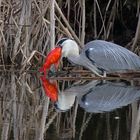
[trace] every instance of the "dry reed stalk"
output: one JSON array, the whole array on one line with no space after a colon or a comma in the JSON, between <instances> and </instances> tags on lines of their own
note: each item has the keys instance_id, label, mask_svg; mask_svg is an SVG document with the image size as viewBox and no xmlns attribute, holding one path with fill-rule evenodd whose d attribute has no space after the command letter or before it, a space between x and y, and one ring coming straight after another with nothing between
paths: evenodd
<instances>
[{"instance_id":1,"label":"dry reed stalk","mask_svg":"<svg viewBox=\"0 0 140 140\"><path fill-rule=\"evenodd\" d=\"M133 132L131 136L131 140L136 140L137 138L138 132L139 134L140 121L140 107L139 105L138 112L136 118L135 124L133 130Z\"/></svg>"},{"instance_id":2,"label":"dry reed stalk","mask_svg":"<svg viewBox=\"0 0 140 140\"><path fill-rule=\"evenodd\" d=\"M106 115L106 120L107 132L107 138L108 140L112 140L112 136L110 122L110 114L108 112Z\"/></svg>"},{"instance_id":3,"label":"dry reed stalk","mask_svg":"<svg viewBox=\"0 0 140 140\"><path fill-rule=\"evenodd\" d=\"M49 127L57 116L58 113L56 111L51 117L48 122L45 126L45 128L44 132L46 132L47 131Z\"/></svg>"},{"instance_id":4,"label":"dry reed stalk","mask_svg":"<svg viewBox=\"0 0 140 140\"><path fill-rule=\"evenodd\" d=\"M12 74L11 77L11 95L14 95L12 96L13 100L13 107L12 105L13 111L13 130L14 140L18 140L19 136L18 126L17 115L18 115L17 112L17 107L16 98L17 100L16 91L16 79L14 78L16 78L14 74Z\"/></svg>"},{"instance_id":5,"label":"dry reed stalk","mask_svg":"<svg viewBox=\"0 0 140 140\"><path fill-rule=\"evenodd\" d=\"M134 39L131 49L133 52L136 46L136 44L140 42L140 13L139 13L137 26L135 35Z\"/></svg>"},{"instance_id":6,"label":"dry reed stalk","mask_svg":"<svg viewBox=\"0 0 140 140\"><path fill-rule=\"evenodd\" d=\"M17 111L18 109L17 113L18 127L19 129L20 127L19 132L19 139L22 139L23 138L24 130L22 129L24 125L23 125L24 111L24 105L23 104L19 104L18 107ZM19 98L20 98L19 100L21 103L24 99L24 95L26 94L25 84L24 84L26 77L23 77L21 85L21 94Z\"/></svg>"},{"instance_id":7,"label":"dry reed stalk","mask_svg":"<svg viewBox=\"0 0 140 140\"><path fill-rule=\"evenodd\" d=\"M18 29L17 33L16 34L14 48L13 46L12 59L14 59L16 57L17 53L20 43L20 38L21 40L23 26L19 26ZM23 1L22 6L21 15L20 16L19 25L24 25L25 21L26 6L26 1Z\"/></svg>"},{"instance_id":8,"label":"dry reed stalk","mask_svg":"<svg viewBox=\"0 0 140 140\"><path fill-rule=\"evenodd\" d=\"M66 35L70 38L72 38L72 36L68 29L64 26L57 16L55 16L57 21L58 21L59 24L63 31L61 31L62 33Z\"/></svg>"},{"instance_id":9,"label":"dry reed stalk","mask_svg":"<svg viewBox=\"0 0 140 140\"><path fill-rule=\"evenodd\" d=\"M0 0L0 5L1 7L2 0ZM1 13L1 12L0 11L0 13Z\"/></svg>"},{"instance_id":10,"label":"dry reed stalk","mask_svg":"<svg viewBox=\"0 0 140 140\"><path fill-rule=\"evenodd\" d=\"M85 12L86 14L85 8L86 10L85 5L85 0L82 0L81 4L82 2L82 28L81 35L81 39L82 49L84 47L85 39L85 26L86 19L85 15L86 17Z\"/></svg>"},{"instance_id":11,"label":"dry reed stalk","mask_svg":"<svg viewBox=\"0 0 140 140\"><path fill-rule=\"evenodd\" d=\"M117 0L115 0L115 1L112 7L111 13L108 20L107 25L107 35L106 36L108 40L110 33L110 32L113 27L115 19L116 11L117 5L116 7L117 3ZM110 3L110 0L109 2L106 9L108 9L108 7Z\"/></svg>"},{"instance_id":12,"label":"dry reed stalk","mask_svg":"<svg viewBox=\"0 0 140 140\"><path fill-rule=\"evenodd\" d=\"M82 124L81 129L79 136L79 140L83 140L82 139L83 134L87 127L89 122L91 119L93 114L91 112L88 116L86 120L86 116L87 114L85 112L84 120Z\"/></svg>"},{"instance_id":13,"label":"dry reed stalk","mask_svg":"<svg viewBox=\"0 0 140 140\"><path fill-rule=\"evenodd\" d=\"M119 140L120 127L120 120L118 118L117 123L117 125L114 136L113 140Z\"/></svg>"},{"instance_id":14,"label":"dry reed stalk","mask_svg":"<svg viewBox=\"0 0 140 140\"><path fill-rule=\"evenodd\" d=\"M109 0L106 7L106 11L108 11L110 5L112 0Z\"/></svg>"},{"instance_id":15,"label":"dry reed stalk","mask_svg":"<svg viewBox=\"0 0 140 140\"><path fill-rule=\"evenodd\" d=\"M96 6L96 0L94 0L94 8L93 6L94 10L94 38L97 38L97 21L96 17L97 19Z\"/></svg>"},{"instance_id":16,"label":"dry reed stalk","mask_svg":"<svg viewBox=\"0 0 140 140\"><path fill-rule=\"evenodd\" d=\"M59 76L61 77L49 77L49 79L54 80L60 80L71 81L75 80L73 81L77 80L75 81L80 80L122 80L120 79L128 81L135 80L133 81L138 80L139 80L139 77L124 77L126 76L122 77L95 77L87 76L89 77L85 76L83 76L79 77L81 76L77 77L65 77L61 76L63 77Z\"/></svg>"},{"instance_id":17,"label":"dry reed stalk","mask_svg":"<svg viewBox=\"0 0 140 140\"><path fill-rule=\"evenodd\" d=\"M67 20L70 21L70 12L71 8L70 10L71 5L71 1L69 0L66 1L67 8L68 6L67 11Z\"/></svg>"},{"instance_id":18,"label":"dry reed stalk","mask_svg":"<svg viewBox=\"0 0 140 140\"><path fill-rule=\"evenodd\" d=\"M2 101L1 103L3 104L2 109L3 110L2 115L3 118L1 130L2 130L1 135L1 140L8 140L9 138L11 123L10 118L11 120L10 116L11 118L10 112L11 114L11 101L5 102Z\"/></svg>"},{"instance_id":19,"label":"dry reed stalk","mask_svg":"<svg viewBox=\"0 0 140 140\"><path fill-rule=\"evenodd\" d=\"M73 117L72 128L73 129L72 132L72 137L75 138L76 132L76 121L78 109L78 101L76 100L73 113Z\"/></svg>"},{"instance_id":20,"label":"dry reed stalk","mask_svg":"<svg viewBox=\"0 0 140 140\"><path fill-rule=\"evenodd\" d=\"M60 27L57 27L55 24L55 28L64 35L68 36L68 37L72 38L72 36L70 32L68 30L62 23L56 15L55 16L55 17L58 22ZM50 25L50 21L46 20L48 19L43 18L44 22L45 22L49 25ZM47 44L48 41L48 37L46 42ZM60 29L61 28L63 29ZM46 46L46 45L45 44L45 46Z\"/></svg>"},{"instance_id":21,"label":"dry reed stalk","mask_svg":"<svg viewBox=\"0 0 140 140\"><path fill-rule=\"evenodd\" d=\"M51 0L50 5L50 47L52 50L55 46L55 0Z\"/></svg>"},{"instance_id":22,"label":"dry reed stalk","mask_svg":"<svg viewBox=\"0 0 140 140\"><path fill-rule=\"evenodd\" d=\"M27 59L25 60L21 69L20 72L21 74L24 70L25 72L25 67L28 65L32 65L31 62L30 62L33 57L35 57L35 55L39 55L45 58L45 56L41 53L35 50L30 54L29 58L25 58Z\"/></svg>"},{"instance_id":23,"label":"dry reed stalk","mask_svg":"<svg viewBox=\"0 0 140 140\"><path fill-rule=\"evenodd\" d=\"M137 127L138 123L137 125L138 121L137 123L138 119L138 112L139 110L137 108L137 102L134 102L132 105L132 114L131 112L132 116L132 120L131 127L130 139L132 140L136 140L136 138L138 130L138 125Z\"/></svg>"},{"instance_id":24,"label":"dry reed stalk","mask_svg":"<svg viewBox=\"0 0 140 140\"><path fill-rule=\"evenodd\" d=\"M67 27L71 33L73 37L77 42L80 46L81 47L82 46L80 41L75 33L71 27L69 23L62 12L58 5L56 1L55 0L55 5L56 9L62 18L65 23Z\"/></svg>"},{"instance_id":25,"label":"dry reed stalk","mask_svg":"<svg viewBox=\"0 0 140 140\"><path fill-rule=\"evenodd\" d=\"M83 119L82 122L81 127L82 128L83 128L84 122L85 124L87 112L84 111ZM79 140L81 140L83 135L83 131L84 133L83 129L82 129L80 131L79 138Z\"/></svg>"},{"instance_id":26,"label":"dry reed stalk","mask_svg":"<svg viewBox=\"0 0 140 140\"><path fill-rule=\"evenodd\" d=\"M56 120L56 132L59 136L60 130L60 128L61 116L63 114L59 113L58 114Z\"/></svg>"},{"instance_id":27,"label":"dry reed stalk","mask_svg":"<svg viewBox=\"0 0 140 140\"><path fill-rule=\"evenodd\" d=\"M1 140L8 140L8 136L10 124L9 122L4 122L3 125L2 129Z\"/></svg>"},{"instance_id":28,"label":"dry reed stalk","mask_svg":"<svg viewBox=\"0 0 140 140\"><path fill-rule=\"evenodd\" d=\"M106 38L106 33L105 20L104 22L103 17L100 6L99 5L98 0L95 0L97 6L101 19L102 23L102 27L104 31L104 38ZM100 32L101 32L101 31L100 30ZM98 34L98 36L99 36L99 35Z\"/></svg>"},{"instance_id":29,"label":"dry reed stalk","mask_svg":"<svg viewBox=\"0 0 140 140\"><path fill-rule=\"evenodd\" d=\"M0 101L1 105L0 112L0 122L1 136L1 140L8 140L10 127L10 112L9 114L10 110L10 104L9 106L10 101L9 103L4 103L2 102L4 101ZM7 90L5 90L6 86L5 79L2 80L1 78L1 85L0 89L1 95L2 93L7 94ZM2 105L3 104L3 107Z\"/></svg>"},{"instance_id":30,"label":"dry reed stalk","mask_svg":"<svg viewBox=\"0 0 140 140\"><path fill-rule=\"evenodd\" d=\"M74 28L73 26L74 30L74 31L78 30L78 37L80 38L80 42L81 40L82 26L82 14L83 16L82 7L82 1L80 0L76 3L75 4L74 9L75 13L74 18ZM77 23L79 27L77 29Z\"/></svg>"},{"instance_id":31,"label":"dry reed stalk","mask_svg":"<svg viewBox=\"0 0 140 140\"><path fill-rule=\"evenodd\" d=\"M2 49L7 47L7 45L4 34L3 33L4 29L2 28L4 28L3 21L0 21L0 53L1 57L4 70L5 70L4 56L5 52L7 55L6 51L3 51L7 49Z\"/></svg>"},{"instance_id":32,"label":"dry reed stalk","mask_svg":"<svg viewBox=\"0 0 140 140\"><path fill-rule=\"evenodd\" d=\"M30 50L29 52L30 48L29 50L30 46L30 41L31 37L30 34L31 30L30 26L28 27L29 26L25 27L25 45L22 50L23 50L23 55L21 64L23 61L24 63L24 59L25 59L29 56ZM26 0L26 4L25 17L25 25L31 25L31 15L32 17L31 12L31 7L32 1L30 0Z\"/></svg>"},{"instance_id":33,"label":"dry reed stalk","mask_svg":"<svg viewBox=\"0 0 140 140\"><path fill-rule=\"evenodd\" d=\"M44 138L45 127L46 119L48 114L49 102L49 98L46 98L44 101L42 113L41 122L40 121L40 125L39 129L40 127L39 132L39 138L38 136L37 140L43 140ZM43 92L43 89L42 90ZM44 92L44 94L45 94L45 93Z\"/></svg>"},{"instance_id":34,"label":"dry reed stalk","mask_svg":"<svg viewBox=\"0 0 140 140\"><path fill-rule=\"evenodd\" d=\"M137 11L136 15L138 18L140 11L140 1L138 0L137 1Z\"/></svg>"}]
</instances>

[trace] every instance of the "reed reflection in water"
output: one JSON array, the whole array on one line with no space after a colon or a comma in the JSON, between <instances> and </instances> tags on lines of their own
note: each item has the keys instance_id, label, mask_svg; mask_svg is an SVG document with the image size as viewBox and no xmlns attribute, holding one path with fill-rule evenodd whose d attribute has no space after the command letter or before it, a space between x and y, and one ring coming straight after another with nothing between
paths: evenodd
<instances>
[{"instance_id":1,"label":"reed reflection in water","mask_svg":"<svg viewBox=\"0 0 140 140\"><path fill-rule=\"evenodd\" d=\"M49 101L45 94L38 76L27 74L19 77L19 76L14 74L6 74L8 75L1 74L0 87L0 101L1 103L0 118L1 140L41 140L76 139L80 139L84 140L95 139L106 139L115 140L128 139L134 140L139 139L139 129L140 113L138 101L140 94L140 88L137 86L132 86L128 83L122 82L114 82L108 81L104 82L98 81L68 81L70 82L63 81L59 81L59 90L58 101L54 106L53 102ZM114 110L115 108L119 108L125 106L124 108ZM59 101L65 101L63 104ZM69 104L66 107L65 103ZM127 106L127 105L132 103L132 105ZM56 104L59 111L56 108ZM64 112L65 109L68 112ZM64 110L62 112L59 110Z\"/></svg>"}]
</instances>

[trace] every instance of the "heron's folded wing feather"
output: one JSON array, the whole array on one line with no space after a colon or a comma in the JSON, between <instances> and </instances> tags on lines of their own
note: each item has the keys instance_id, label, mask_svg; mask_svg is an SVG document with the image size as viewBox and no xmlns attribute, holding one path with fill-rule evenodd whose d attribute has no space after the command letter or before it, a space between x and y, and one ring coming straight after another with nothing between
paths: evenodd
<instances>
[{"instance_id":1,"label":"heron's folded wing feather","mask_svg":"<svg viewBox=\"0 0 140 140\"><path fill-rule=\"evenodd\" d=\"M113 43L108 42L99 40L95 40L97 41L93 41L87 44L86 45L86 49L85 47L84 54L87 50L88 52L88 58L90 58L90 61L93 61L97 67L104 69L107 71L127 70L136 69L140 68L140 58L136 55L130 51L120 46Z\"/></svg>"}]
</instances>

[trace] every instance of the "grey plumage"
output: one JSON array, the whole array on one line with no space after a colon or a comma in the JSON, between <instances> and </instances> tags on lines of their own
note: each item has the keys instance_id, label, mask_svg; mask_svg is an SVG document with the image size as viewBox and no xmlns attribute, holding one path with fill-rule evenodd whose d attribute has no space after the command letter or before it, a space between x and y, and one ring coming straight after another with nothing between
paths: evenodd
<instances>
[{"instance_id":1,"label":"grey plumage","mask_svg":"<svg viewBox=\"0 0 140 140\"><path fill-rule=\"evenodd\" d=\"M94 72L95 74L99 75L103 74L103 72L109 73L116 72L126 72L130 70L137 71L135 70L140 70L140 57L127 49L116 44L109 42L101 40L95 40L86 44L84 48L79 56L68 56L68 59L73 62L73 63L78 64L87 68Z\"/></svg>"},{"instance_id":2,"label":"grey plumage","mask_svg":"<svg viewBox=\"0 0 140 140\"><path fill-rule=\"evenodd\" d=\"M140 70L140 57L135 54L127 49L113 43L101 40L95 40L90 42L85 45L85 47L79 55L79 50L78 46L74 40L68 39L64 39L58 43L61 43L59 44L62 48L62 52L63 57L67 57L70 61L74 63L85 67L89 69L96 74L100 76L105 72L107 73L116 72L126 72L130 70L136 71L135 70ZM125 83L112 83L108 82L101 84L98 85L98 81L92 81L92 82L86 85L82 86L74 87L63 92L63 93L59 99L57 104L59 109L60 107L62 111L63 110L70 108L74 102L75 98L76 95L78 99L80 106L84 108L86 111L91 112L99 112L110 111L116 108L119 108L126 105L131 103L134 101L139 99L140 95L140 89L135 88L137 87L129 86L125 85ZM71 95L71 100L67 99L67 97L68 93L70 97ZM65 104L67 104L67 107L65 107Z\"/></svg>"},{"instance_id":3,"label":"grey plumage","mask_svg":"<svg viewBox=\"0 0 140 140\"><path fill-rule=\"evenodd\" d=\"M72 87L65 90L61 93L61 91L58 96L59 96L59 99L57 103L56 102L57 109L63 111L61 110L66 111L71 108L74 103L75 97L77 97L78 103L85 111L90 112L99 113L104 112L108 112L118 108L120 108L127 105L132 103L140 98L140 87L131 86L126 85L126 83L124 82L115 82L115 83L107 81L104 83L101 81L92 81L83 85L72 86Z\"/></svg>"},{"instance_id":4,"label":"grey plumage","mask_svg":"<svg viewBox=\"0 0 140 140\"><path fill-rule=\"evenodd\" d=\"M80 106L86 110L88 112L92 112L97 113L102 112L111 111L117 108L120 108L127 105L132 103L140 98L140 90L138 87L128 86L124 84L126 83L117 83L107 82L98 85L92 88L88 91L86 92L84 96L83 96L79 98L78 96L78 99Z\"/></svg>"},{"instance_id":5,"label":"grey plumage","mask_svg":"<svg viewBox=\"0 0 140 140\"><path fill-rule=\"evenodd\" d=\"M116 44L109 42L101 40L95 40L90 42L85 45L85 49L82 51L81 58L84 57L85 53L85 52L89 50L89 56L91 60L95 63L96 67L103 69L107 72L123 71L130 70L139 70L140 68L140 57L135 54L127 49Z\"/></svg>"}]
</instances>

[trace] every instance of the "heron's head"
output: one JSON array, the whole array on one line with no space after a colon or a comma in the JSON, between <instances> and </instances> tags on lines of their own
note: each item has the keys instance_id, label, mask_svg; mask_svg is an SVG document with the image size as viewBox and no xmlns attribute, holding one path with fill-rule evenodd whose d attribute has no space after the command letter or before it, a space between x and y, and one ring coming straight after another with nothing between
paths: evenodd
<instances>
[{"instance_id":1,"label":"heron's head","mask_svg":"<svg viewBox=\"0 0 140 140\"><path fill-rule=\"evenodd\" d=\"M63 57L67 57L78 56L79 54L79 48L77 44L73 39L63 38L59 40L56 45L58 46L56 47L61 47L62 48L62 52L61 56Z\"/></svg>"},{"instance_id":2,"label":"heron's head","mask_svg":"<svg viewBox=\"0 0 140 140\"><path fill-rule=\"evenodd\" d=\"M47 68L47 69L51 67L52 63L53 64L56 66L56 70L58 68L59 64L59 60L64 57L70 58L71 57L73 58L79 56L79 48L77 44L74 40L66 38L62 38L62 39L58 41L55 48L51 51L50 52L47 56L45 62L44 66L43 67ZM44 68L43 69L44 71ZM42 72L42 69L41 70Z\"/></svg>"}]
</instances>

